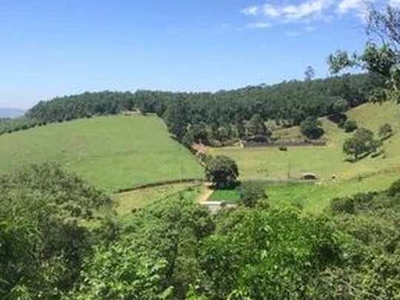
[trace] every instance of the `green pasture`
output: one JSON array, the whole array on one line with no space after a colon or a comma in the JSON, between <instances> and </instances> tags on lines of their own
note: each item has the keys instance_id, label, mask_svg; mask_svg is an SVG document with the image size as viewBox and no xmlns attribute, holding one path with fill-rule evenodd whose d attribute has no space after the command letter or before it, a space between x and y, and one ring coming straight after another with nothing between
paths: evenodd
<instances>
[{"instance_id":1,"label":"green pasture","mask_svg":"<svg viewBox=\"0 0 400 300\"><path fill-rule=\"evenodd\" d=\"M142 184L170 180L188 178L203 178L203 171L193 155L185 148L177 142L171 139L162 120L154 116L111 116L109 117L99 117L49 125L28 130L0 136L0 173L10 172L15 168L28 164L49 161L59 162L63 166L79 175L98 188L111 192L133 187Z\"/></svg>"}]
</instances>

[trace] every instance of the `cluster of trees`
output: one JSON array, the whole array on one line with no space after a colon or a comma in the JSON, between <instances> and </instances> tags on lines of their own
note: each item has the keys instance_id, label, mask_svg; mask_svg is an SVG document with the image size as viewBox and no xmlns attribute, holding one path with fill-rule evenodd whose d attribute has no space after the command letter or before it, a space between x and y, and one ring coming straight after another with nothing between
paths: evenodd
<instances>
[{"instance_id":1,"label":"cluster of trees","mask_svg":"<svg viewBox=\"0 0 400 300\"><path fill-rule=\"evenodd\" d=\"M52 164L47 164L38 166L31 166L9 175L0 176L0 299L59 299L71 290L81 275L81 270L84 260L91 251L94 240L94 236L87 227L82 226L83 222L93 220L96 212L100 207L111 205L111 200L97 191L75 176L64 171L59 166Z\"/></svg>"},{"instance_id":2,"label":"cluster of trees","mask_svg":"<svg viewBox=\"0 0 400 300\"><path fill-rule=\"evenodd\" d=\"M361 155L367 155L371 153L375 153L380 146L381 146L381 142L374 137L374 133L370 130L363 128L359 128L354 134L351 138L349 138L344 142L343 146L343 150L346 154L354 156L354 158L357 162Z\"/></svg>"},{"instance_id":3,"label":"cluster of trees","mask_svg":"<svg viewBox=\"0 0 400 300\"><path fill-rule=\"evenodd\" d=\"M0 299L223 299L396 299L400 293L400 246L399 242L400 194L400 181L395 183L386 191L333 200L329 209L321 216L303 214L297 208L275 209L258 186L250 186L243 190L243 198L248 201L246 205L233 210L225 210L213 215L205 208L192 201L180 199L157 202L142 210L134 212L128 223L120 223L114 218L97 217L97 226L83 226L94 217L100 207L109 207L110 199L92 188L73 175L67 173L55 165L47 164L43 166L34 166L0 178Z\"/></svg>"},{"instance_id":4,"label":"cluster of trees","mask_svg":"<svg viewBox=\"0 0 400 300\"><path fill-rule=\"evenodd\" d=\"M0 117L0 135L7 133L10 133L22 130L26 130L38 126L42 126L46 125L46 122L39 122L35 119L23 117L19 117L21 118L9 119L1 119Z\"/></svg>"},{"instance_id":5,"label":"cluster of trees","mask_svg":"<svg viewBox=\"0 0 400 300\"><path fill-rule=\"evenodd\" d=\"M269 130L263 125L266 120L274 120L278 124L285 126L298 125L308 117L313 116L337 115L350 107L356 106L367 101L372 92L379 86L383 84L378 77L360 74L339 76L325 79L283 82L279 84L268 86L264 85L254 86L228 91L221 91L214 93L178 93L154 91L120 92L112 92L86 93L79 95L56 98L50 101L39 103L27 112L25 119L36 125L102 115L117 114L125 110L139 109L143 114L154 113L163 118L170 131L178 140L188 144L193 141L202 141L209 144L214 140L224 142L234 138L251 137L255 135L264 135L268 138ZM11 126L3 132L12 130Z\"/></svg>"},{"instance_id":6,"label":"cluster of trees","mask_svg":"<svg viewBox=\"0 0 400 300\"><path fill-rule=\"evenodd\" d=\"M355 130L347 130L350 128L346 126L346 131L348 132L356 130L352 137L348 138L343 145L343 151L348 155L354 156L355 161L359 160L360 156L363 157L367 155L372 153L376 153L378 149L382 144L383 141L389 138L393 135L394 131L391 125L387 123L383 124L379 129L378 135L380 139L376 139L374 133L370 130L363 128L357 129L357 125L356 122L351 129ZM347 124L352 121L348 121Z\"/></svg>"}]
</instances>

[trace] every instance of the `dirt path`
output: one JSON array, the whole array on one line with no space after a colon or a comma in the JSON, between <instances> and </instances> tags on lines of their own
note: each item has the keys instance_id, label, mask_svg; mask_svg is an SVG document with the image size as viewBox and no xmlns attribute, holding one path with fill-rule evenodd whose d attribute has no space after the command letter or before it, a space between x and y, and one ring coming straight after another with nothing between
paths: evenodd
<instances>
[{"instance_id":1,"label":"dirt path","mask_svg":"<svg viewBox=\"0 0 400 300\"><path fill-rule=\"evenodd\" d=\"M203 185L202 191L200 195L198 196L197 201L197 202L202 203L207 202L207 201L210 197L212 195L213 191L210 186L211 185L207 183Z\"/></svg>"}]
</instances>

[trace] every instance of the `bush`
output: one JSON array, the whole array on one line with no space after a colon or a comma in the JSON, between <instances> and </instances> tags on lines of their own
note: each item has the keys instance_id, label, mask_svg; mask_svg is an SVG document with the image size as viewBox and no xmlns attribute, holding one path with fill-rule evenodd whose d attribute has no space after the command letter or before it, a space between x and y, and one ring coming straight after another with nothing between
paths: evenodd
<instances>
[{"instance_id":1,"label":"bush","mask_svg":"<svg viewBox=\"0 0 400 300\"><path fill-rule=\"evenodd\" d=\"M391 196L395 196L395 195L400 193L400 180L398 180L393 183L392 184L388 190L388 195Z\"/></svg>"},{"instance_id":2,"label":"bush","mask_svg":"<svg viewBox=\"0 0 400 300\"><path fill-rule=\"evenodd\" d=\"M345 132L349 133L354 131L358 129L358 125L356 121L352 120L347 120L349 121L346 121L343 127L345 131Z\"/></svg>"},{"instance_id":3,"label":"bush","mask_svg":"<svg viewBox=\"0 0 400 300\"><path fill-rule=\"evenodd\" d=\"M336 198L331 201L331 209L333 213L338 214L346 213L350 214L354 214L355 212L355 204L354 199L346 197L347 198Z\"/></svg>"},{"instance_id":4,"label":"bush","mask_svg":"<svg viewBox=\"0 0 400 300\"><path fill-rule=\"evenodd\" d=\"M385 139L386 139L392 136L394 131L390 124L386 123L387 124L382 125L379 130L379 136L382 140Z\"/></svg>"},{"instance_id":5,"label":"bush","mask_svg":"<svg viewBox=\"0 0 400 300\"><path fill-rule=\"evenodd\" d=\"M267 197L265 193L265 183L259 182L247 182L242 184L241 189L240 195L242 203L246 206L249 207L255 207L260 200L264 200L268 198Z\"/></svg>"},{"instance_id":6,"label":"bush","mask_svg":"<svg viewBox=\"0 0 400 300\"><path fill-rule=\"evenodd\" d=\"M307 117L301 124L301 131L303 135L310 139L318 139L324 134L324 130L320 127L322 125L320 121L317 118L313 117Z\"/></svg>"}]
</instances>

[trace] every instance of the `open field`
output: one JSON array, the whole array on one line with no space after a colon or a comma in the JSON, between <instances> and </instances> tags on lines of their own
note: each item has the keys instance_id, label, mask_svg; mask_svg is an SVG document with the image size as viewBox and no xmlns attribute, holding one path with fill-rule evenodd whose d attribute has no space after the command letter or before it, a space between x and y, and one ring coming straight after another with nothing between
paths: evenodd
<instances>
[{"instance_id":1,"label":"open field","mask_svg":"<svg viewBox=\"0 0 400 300\"><path fill-rule=\"evenodd\" d=\"M196 199L200 193L201 189L199 185L185 183L183 184L176 184L158 187L154 187L146 189L142 189L130 192L122 193L114 195L113 198L116 206L115 207L117 214L121 219L129 219L129 215L131 214L132 210L140 209L154 202L173 199L179 197L184 197L184 198L192 201Z\"/></svg>"},{"instance_id":2,"label":"open field","mask_svg":"<svg viewBox=\"0 0 400 300\"><path fill-rule=\"evenodd\" d=\"M317 174L321 180L316 184L266 184L266 192L272 205L284 205L291 204L302 206L307 212L321 212L329 203L332 198L346 196L362 192L378 191L388 188L391 183L400 178L400 108L391 102L380 105L367 104L351 110L348 114L348 118L357 121L359 127L366 127L377 133L380 126L386 122L392 125L395 131L394 136L384 142L384 154L375 158L369 157L355 163L346 162L346 157L342 152L342 144L350 135L325 118L322 121L328 143L326 147L292 147L285 152L275 148L265 148L243 149L236 147L216 148L208 150L213 155L221 154L229 156L236 160L239 166L241 180L286 180L290 178L299 178L304 172L311 172ZM209 200L232 201L237 201L239 196L238 191L216 191ZM300 134L299 128L279 129L276 136L295 138Z\"/></svg>"},{"instance_id":3,"label":"open field","mask_svg":"<svg viewBox=\"0 0 400 300\"><path fill-rule=\"evenodd\" d=\"M387 189L393 181L400 179L400 173L385 173L362 179L355 179L339 182L341 183L311 184L300 184L270 185L266 187L266 192L268 196L268 201L273 205L281 205L285 206L289 204L298 206L303 208L305 212L319 213L323 211L323 209L327 207L332 199L338 197L350 196L359 193L381 191Z\"/></svg>"},{"instance_id":4,"label":"open field","mask_svg":"<svg viewBox=\"0 0 400 300\"><path fill-rule=\"evenodd\" d=\"M364 178L360 177L355 179L345 180L340 182L310 183L265 183L265 192L268 197L268 202L274 206L284 206L292 205L300 207L306 212L317 213L322 212L329 204L332 199L338 197L350 196L359 193L381 191L386 189L396 180L400 179L400 173L396 172L390 172L386 173L377 174ZM208 200L211 201L216 201L238 203L240 200L240 190L238 188L234 190L216 190Z\"/></svg>"},{"instance_id":5,"label":"open field","mask_svg":"<svg viewBox=\"0 0 400 300\"><path fill-rule=\"evenodd\" d=\"M369 157L356 163L347 162L346 157L342 152L342 146L345 139L350 136L327 119L322 120L328 142L327 147L290 147L286 153L276 148L264 148L242 149L238 147L230 147L209 149L209 153L215 155L226 155L236 160L239 166L241 180L252 179L278 179L299 178L303 173L310 172L316 173L323 182L331 181L333 174L340 181L375 173L391 171L400 171L400 131L399 122L400 118L399 107L391 103L380 105L366 104L349 112L349 118L357 121L359 125L377 131L379 126L387 122L391 124L395 130L395 135L384 143L385 155L374 158ZM296 135L297 129L292 127L287 135ZM280 135L285 136L281 131Z\"/></svg>"},{"instance_id":6,"label":"open field","mask_svg":"<svg viewBox=\"0 0 400 300\"><path fill-rule=\"evenodd\" d=\"M153 116L112 116L78 120L65 123L53 124L28 130L0 136L0 173L8 172L17 167L27 164L54 161L83 177L98 188L111 192L133 187L140 184L187 178L203 178L203 172L202 168L188 150L169 137L167 130L161 119Z\"/></svg>"}]
</instances>

